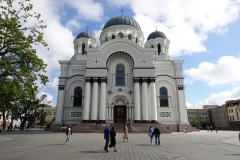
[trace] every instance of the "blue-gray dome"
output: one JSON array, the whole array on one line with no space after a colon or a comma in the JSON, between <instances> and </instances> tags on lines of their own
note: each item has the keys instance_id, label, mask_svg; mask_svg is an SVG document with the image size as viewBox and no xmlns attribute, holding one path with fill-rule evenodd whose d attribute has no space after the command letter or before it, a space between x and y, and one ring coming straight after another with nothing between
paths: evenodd
<instances>
[{"instance_id":1,"label":"blue-gray dome","mask_svg":"<svg viewBox=\"0 0 240 160\"><path fill-rule=\"evenodd\" d=\"M91 38L95 39L94 35L90 32L86 31L79 33L77 37L77 39L85 37L86 38Z\"/></svg>"},{"instance_id":2,"label":"blue-gray dome","mask_svg":"<svg viewBox=\"0 0 240 160\"><path fill-rule=\"evenodd\" d=\"M116 25L128 25L141 29L139 25L133 18L125 16L120 16L113 18L108 21L103 28L103 30L109 27Z\"/></svg>"},{"instance_id":3,"label":"blue-gray dome","mask_svg":"<svg viewBox=\"0 0 240 160\"><path fill-rule=\"evenodd\" d=\"M153 32L148 36L147 41L151 39L154 39L159 37L166 38L167 38L165 34L163 32L155 30L157 31Z\"/></svg>"}]
</instances>

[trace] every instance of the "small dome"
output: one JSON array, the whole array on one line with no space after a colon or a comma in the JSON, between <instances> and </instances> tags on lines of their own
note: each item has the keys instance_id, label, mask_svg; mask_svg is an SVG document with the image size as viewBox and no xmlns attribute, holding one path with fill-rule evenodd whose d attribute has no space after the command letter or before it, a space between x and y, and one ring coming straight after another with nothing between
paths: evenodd
<instances>
[{"instance_id":1,"label":"small dome","mask_svg":"<svg viewBox=\"0 0 240 160\"><path fill-rule=\"evenodd\" d=\"M141 29L139 25L133 18L125 16L120 16L113 18L108 21L103 28L103 30L109 27L116 25L129 25L135 27L139 29Z\"/></svg>"},{"instance_id":2,"label":"small dome","mask_svg":"<svg viewBox=\"0 0 240 160\"><path fill-rule=\"evenodd\" d=\"M167 38L165 34L163 32L155 30L157 31L153 32L148 36L147 41L151 39L154 39L159 37L166 38Z\"/></svg>"},{"instance_id":3,"label":"small dome","mask_svg":"<svg viewBox=\"0 0 240 160\"><path fill-rule=\"evenodd\" d=\"M86 31L79 33L76 39L83 38L83 37L88 38L90 38L95 39L94 35L90 32Z\"/></svg>"}]
</instances>

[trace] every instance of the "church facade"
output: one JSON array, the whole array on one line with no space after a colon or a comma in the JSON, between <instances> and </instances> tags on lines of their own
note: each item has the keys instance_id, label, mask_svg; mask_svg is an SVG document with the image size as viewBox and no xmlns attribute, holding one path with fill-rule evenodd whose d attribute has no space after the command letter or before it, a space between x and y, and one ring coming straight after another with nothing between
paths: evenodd
<instances>
[{"instance_id":1,"label":"church facade","mask_svg":"<svg viewBox=\"0 0 240 160\"><path fill-rule=\"evenodd\" d=\"M59 78L57 108L55 124L74 124L87 122L88 123L147 123L176 124L188 124L187 112L185 103L184 80L182 73L182 67L183 61L179 60L175 61L168 54L170 41L164 33L156 30L149 35L146 42L140 26L133 18L125 16L120 16L111 19L106 23L100 35L99 45L91 32L87 31L81 32L74 41L74 54L70 60L60 60L61 70L61 74Z\"/></svg>"}]
</instances>

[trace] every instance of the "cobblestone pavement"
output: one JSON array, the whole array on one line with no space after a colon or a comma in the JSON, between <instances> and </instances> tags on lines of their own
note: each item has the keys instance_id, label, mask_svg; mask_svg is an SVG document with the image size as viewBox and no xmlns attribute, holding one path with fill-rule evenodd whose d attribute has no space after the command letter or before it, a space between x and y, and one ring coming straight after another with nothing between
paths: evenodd
<instances>
[{"instance_id":1,"label":"cobblestone pavement","mask_svg":"<svg viewBox=\"0 0 240 160\"><path fill-rule=\"evenodd\" d=\"M3 132L0 136L0 160L57 160L133 160L227 160L240 160L240 145L238 137L239 132L233 131L226 131L210 132L204 131L188 133L183 133L161 134L161 146L150 145L148 134L129 134L129 143L123 143L122 138L123 134L117 133L117 152L113 152L112 148L108 154L103 149L104 143L103 134L95 133L76 133L71 136L71 145L65 145L64 141L66 137L64 133L56 133L40 131L16 131L12 133Z\"/></svg>"}]
</instances>

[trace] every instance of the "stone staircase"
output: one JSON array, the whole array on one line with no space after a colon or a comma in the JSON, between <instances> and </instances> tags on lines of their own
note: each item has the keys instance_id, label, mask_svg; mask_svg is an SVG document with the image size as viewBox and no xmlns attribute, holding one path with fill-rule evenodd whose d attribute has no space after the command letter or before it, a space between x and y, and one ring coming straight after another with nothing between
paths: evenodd
<instances>
[{"instance_id":1,"label":"stone staircase","mask_svg":"<svg viewBox=\"0 0 240 160\"><path fill-rule=\"evenodd\" d=\"M147 133L150 126L154 129L157 125L161 132L161 133L165 133L170 134L173 132L183 132L183 128L186 127L187 127L188 132L192 132L193 129L187 125L170 124L152 123L134 123L130 125L128 123L128 129L129 133ZM103 133L103 131L107 124L105 123L100 123L97 128L96 123L79 123L77 124L72 124L73 132L76 133ZM117 123L113 124L110 124L110 128L115 127L115 131L118 133L123 133L123 128L125 124L126 123ZM59 126L55 126L55 128L51 128L51 130L57 132L62 131L62 127L60 124Z\"/></svg>"}]
</instances>

